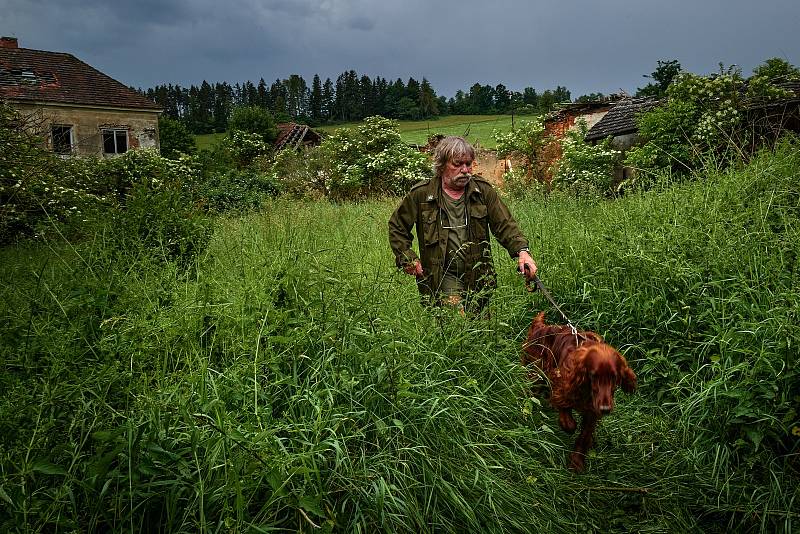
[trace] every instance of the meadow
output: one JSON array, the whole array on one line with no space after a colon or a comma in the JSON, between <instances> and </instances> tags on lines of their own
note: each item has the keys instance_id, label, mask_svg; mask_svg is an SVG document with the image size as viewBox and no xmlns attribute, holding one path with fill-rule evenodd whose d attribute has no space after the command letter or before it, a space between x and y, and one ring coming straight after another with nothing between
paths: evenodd
<instances>
[{"instance_id":1,"label":"meadow","mask_svg":"<svg viewBox=\"0 0 800 534\"><path fill-rule=\"evenodd\" d=\"M787 144L748 163L612 201L536 195L508 202L531 243L542 279L578 326L599 332L623 352L640 379L637 394L618 394L618 408L601 422L585 475L572 474L565 465L573 440L559 429L542 387L532 388L518 354L532 315L543 309L554 323L559 317L539 293L527 293L508 256L495 245L499 282L488 320L466 320L451 311L422 308L412 279L396 271L387 242L386 222L398 199L351 202L271 200L253 214L218 217L212 240L200 254L178 262L158 248L120 247L102 230L77 242L59 238L0 249L0 353L4 370L0 379L0 531L334 532L792 532L798 529L798 370L794 369L800 336L798 271L800 195L796 178L800 147Z\"/></svg>"},{"instance_id":2,"label":"meadow","mask_svg":"<svg viewBox=\"0 0 800 534\"><path fill-rule=\"evenodd\" d=\"M431 120L421 121L398 121L400 133L403 141L408 144L425 145L429 136L438 134L466 136L470 142L485 148L495 148L496 143L492 136L493 130L507 131L511 129L513 118L509 115L452 115ZM224 138L225 133L194 135L198 149L209 148ZM329 134L339 128L346 128L358 126L363 122L357 122L320 126L314 129ZM525 120L527 116L515 116L513 121Z\"/></svg>"}]
</instances>

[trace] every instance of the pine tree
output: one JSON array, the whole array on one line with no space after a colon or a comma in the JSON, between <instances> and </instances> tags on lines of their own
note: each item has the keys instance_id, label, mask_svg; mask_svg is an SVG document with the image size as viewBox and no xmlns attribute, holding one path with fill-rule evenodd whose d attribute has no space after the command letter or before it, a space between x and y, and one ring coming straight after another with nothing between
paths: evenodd
<instances>
[{"instance_id":1,"label":"pine tree","mask_svg":"<svg viewBox=\"0 0 800 534\"><path fill-rule=\"evenodd\" d=\"M323 85L322 91L321 108L321 112L323 119L327 122L333 120L335 112L335 92L333 83L330 78L327 78Z\"/></svg>"},{"instance_id":2,"label":"pine tree","mask_svg":"<svg viewBox=\"0 0 800 534\"><path fill-rule=\"evenodd\" d=\"M314 123L318 123L323 120L322 107L323 92L320 78L318 74L315 74L312 82L312 86L309 98L309 114L311 119Z\"/></svg>"},{"instance_id":3,"label":"pine tree","mask_svg":"<svg viewBox=\"0 0 800 534\"><path fill-rule=\"evenodd\" d=\"M439 114L438 101L435 93L428 80L423 77L422 82L420 86L418 102L422 117L426 118L437 115Z\"/></svg>"}]
</instances>

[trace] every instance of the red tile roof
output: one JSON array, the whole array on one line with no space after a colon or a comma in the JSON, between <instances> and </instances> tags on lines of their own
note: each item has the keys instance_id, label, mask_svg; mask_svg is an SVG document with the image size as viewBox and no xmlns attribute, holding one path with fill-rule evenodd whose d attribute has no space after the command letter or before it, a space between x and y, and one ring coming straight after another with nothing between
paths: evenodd
<instances>
[{"instance_id":1,"label":"red tile roof","mask_svg":"<svg viewBox=\"0 0 800 534\"><path fill-rule=\"evenodd\" d=\"M0 98L18 101L54 102L58 103L119 108L129 108L156 111L162 110L160 106L130 88L86 64L70 54L35 50L22 48L8 48L0 47Z\"/></svg>"}]
</instances>

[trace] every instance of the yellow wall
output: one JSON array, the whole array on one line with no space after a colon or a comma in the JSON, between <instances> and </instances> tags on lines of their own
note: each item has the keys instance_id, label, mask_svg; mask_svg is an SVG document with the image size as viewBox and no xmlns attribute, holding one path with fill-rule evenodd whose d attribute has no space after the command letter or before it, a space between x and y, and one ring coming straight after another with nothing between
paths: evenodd
<instances>
[{"instance_id":1,"label":"yellow wall","mask_svg":"<svg viewBox=\"0 0 800 534\"><path fill-rule=\"evenodd\" d=\"M38 105L15 103L15 107L25 114L32 114L41 119L42 133L47 137L47 146L52 147L50 136L50 126L54 124L72 127L72 145L74 154L84 156L88 155L103 156L103 142L101 130L107 128L124 129L128 131L128 148L152 148L159 149L158 122L158 113L143 111L128 111L46 105Z\"/></svg>"}]
</instances>

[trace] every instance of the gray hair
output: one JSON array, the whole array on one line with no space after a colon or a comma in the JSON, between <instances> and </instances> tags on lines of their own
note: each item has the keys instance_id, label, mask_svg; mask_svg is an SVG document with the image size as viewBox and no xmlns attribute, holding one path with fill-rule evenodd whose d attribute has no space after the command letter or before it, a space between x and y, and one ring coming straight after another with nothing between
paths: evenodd
<instances>
[{"instance_id":1,"label":"gray hair","mask_svg":"<svg viewBox=\"0 0 800 534\"><path fill-rule=\"evenodd\" d=\"M438 143L435 150L433 161L433 169L435 176L440 177L443 173L444 169L448 162L467 157L473 162L475 158L475 153L474 149L463 137L453 136L447 136Z\"/></svg>"}]
</instances>

